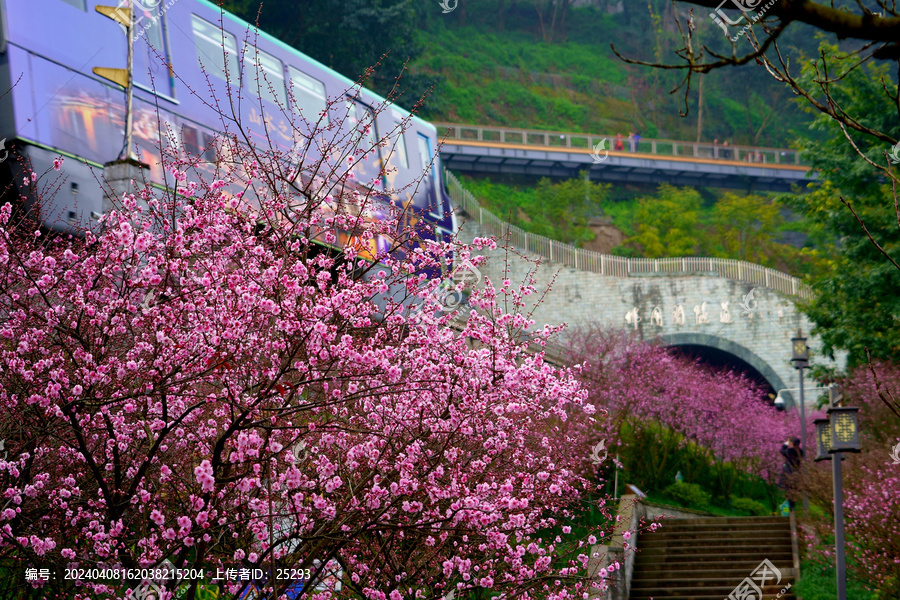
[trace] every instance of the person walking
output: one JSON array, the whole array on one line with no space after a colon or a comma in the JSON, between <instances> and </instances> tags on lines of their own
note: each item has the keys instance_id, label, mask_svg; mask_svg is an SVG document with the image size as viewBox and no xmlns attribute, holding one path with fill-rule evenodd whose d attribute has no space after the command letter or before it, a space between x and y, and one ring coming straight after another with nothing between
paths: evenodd
<instances>
[{"instance_id":1,"label":"person walking","mask_svg":"<svg viewBox=\"0 0 900 600\"><path fill-rule=\"evenodd\" d=\"M788 499L789 506L792 512L796 504L791 498L795 489L795 485L794 478L801 468L801 464L804 453L801 447L801 440L797 437L787 438L781 447L780 452L785 459L781 474L778 481L777 486L784 491Z\"/></svg>"},{"instance_id":2,"label":"person walking","mask_svg":"<svg viewBox=\"0 0 900 600\"><path fill-rule=\"evenodd\" d=\"M633 152L638 152L639 144L641 137L640 132L636 132L634 135L634 148Z\"/></svg>"},{"instance_id":3,"label":"person walking","mask_svg":"<svg viewBox=\"0 0 900 600\"><path fill-rule=\"evenodd\" d=\"M614 151L623 151L624 147L623 142L623 137L621 133L620 133L615 136L614 145Z\"/></svg>"}]
</instances>

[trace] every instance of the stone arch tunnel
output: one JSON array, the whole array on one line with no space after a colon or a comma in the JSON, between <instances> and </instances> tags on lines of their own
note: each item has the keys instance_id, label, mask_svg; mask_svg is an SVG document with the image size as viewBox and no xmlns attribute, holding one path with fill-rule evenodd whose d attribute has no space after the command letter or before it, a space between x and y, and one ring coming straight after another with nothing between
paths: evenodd
<instances>
[{"instance_id":1,"label":"stone arch tunnel","mask_svg":"<svg viewBox=\"0 0 900 600\"><path fill-rule=\"evenodd\" d=\"M714 366L728 366L743 372L773 393L783 390L786 408L795 407L797 396L794 391L799 385L798 374L791 363L791 338L799 329L809 335L813 325L795 304L797 298L763 286L725 277L713 272L635 273L621 277L600 274L550 262L546 258L516 250L531 260L522 260L500 249L483 251L490 259L479 267L481 275L496 283L508 277L512 282L522 282L533 276L537 290L547 290L546 294L536 294L525 310L532 310L536 328L564 323L570 328L593 322L612 327L631 330L644 340L657 340L683 354L695 356ZM811 335L808 342L814 363L842 369L846 366L846 353L839 353L832 359L823 355L821 340ZM469 222L460 228L460 240L465 241L486 235L478 224ZM804 387L816 387L807 368L804 373ZM814 401L815 395L806 394L807 407Z\"/></svg>"}]
</instances>

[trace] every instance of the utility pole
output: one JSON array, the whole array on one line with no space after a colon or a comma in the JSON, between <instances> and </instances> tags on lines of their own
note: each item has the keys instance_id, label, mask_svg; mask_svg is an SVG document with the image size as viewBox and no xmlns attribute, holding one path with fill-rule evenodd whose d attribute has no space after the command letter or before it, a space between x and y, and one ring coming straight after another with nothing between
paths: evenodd
<instances>
[{"instance_id":1,"label":"utility pole","mask_svg":"<svg viewBox=\"0 0 900 600\"><path fill-rule=\"evenodd\" d=\"M118 158L104 165L104 177L107 187L104 195L103 214L114 208L119 194L126 190L137 191L138 181L147 182L150 166L140 162L134 151L133 130L133 99L134 87L133 74L134 52L134 23L133 0L129 0L127 7L96 5L95 10L118 23L125 28L127 43L127 63L125 69L104 67L93 67L93 73L124 88L126 94L125 111L125 134L124 147Z\"/></svg>"},{"instance_id":2,"label":"utility pole","mask_svg":"<svg viewBox=\"0 0 900 600\"><path fill-rule=\"evenodd\" d=\"M796 336L792 340L792 359L794 366L799 372L799 389L801 437L801 449L806 454L806 432L805 409L804 384L803 369L809 367L809 349L807 344L807 340L803 335L802 330L798 329ZM808 516L809 506L808 494L805 490L803 493L803 502L804 516Z\"/></svg>"},{"instance_id":3,"label":"utility pole","mask_svg":"<svg viewBox=\"0 0 900 600\"><path fill-rule=\"evenodd\" d=\"M95 74L125 88L126 96L125 119L125 147L118 159L138 160L133 151L133 72L134 46L134 25L133 12L130 2L128 8L97 5L95 10L125 27L127 42L127 65L125 69L102 67L96 67L92 69Z\"/></svg>"}]
</instances>

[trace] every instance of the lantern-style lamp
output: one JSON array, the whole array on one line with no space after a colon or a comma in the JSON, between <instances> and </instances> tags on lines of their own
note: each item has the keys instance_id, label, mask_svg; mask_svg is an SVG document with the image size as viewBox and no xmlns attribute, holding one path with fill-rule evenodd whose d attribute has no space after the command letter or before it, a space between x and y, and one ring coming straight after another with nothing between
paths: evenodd
<instances>
[{"instance_id":1,"label":"lantern-style lamp","mask_svg":"<svg viewBox=\"0 0 900 600\"><path fill-rule=\"evenodd\" d=\"M831 447L827 450L831 453L840 452L860 452L861 448L860 446L857 414L859 407L831 407L827 412L829 416L830 426L830 437Z\"/></svg>"},{"instance_id":2,"label":"lantern-style lamp","mask_svg":"<svg viewBox=\"0 0 900 600\"><path fill-rule=\"evenodd\" d=\"M806 343L808 338L803 337L802 332L798 330L797 336L791 339L792 343L792 362L794 363L794 367L800 369L809 367L809 349Z\"/></svg>"},{"instance_id":3,"label":"lantern-style lamp","mask_svg":"<svg viewBox=\"0 0 900 600\"><path fill-rule=\"evenodd\" d=\"M829 419L816 419L814 423L816 430L817 454L814 460L817 462L824 460L831 460L832 458L829 452L831 445L831 431Z\"/></svg>"}]
</instances>

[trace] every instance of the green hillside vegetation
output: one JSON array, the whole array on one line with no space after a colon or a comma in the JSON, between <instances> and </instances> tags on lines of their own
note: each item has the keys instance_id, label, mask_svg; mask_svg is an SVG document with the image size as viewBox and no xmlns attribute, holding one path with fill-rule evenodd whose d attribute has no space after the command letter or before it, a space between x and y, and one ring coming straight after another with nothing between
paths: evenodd
<instances>
[{"instance_id":1,"label":"green hillside vegetation","mask_svg":"<svg viewBox=\"0 0 900 600\"><path fill-rule=\"evenodd\" d=\"M789 101L789 93L753 65L732 74L712 73L695 84L690 96L693 107L685 119L679 114L685 110L683 94L669 94L679 83L682 74L627 64L613 54L610 41L622 55L643 60L664 60L681 40L671 21L671 4L658 0L638 5L626 4L622 13L606 13L593 6L570 7L564 25L551 35L546 28L552 16L545 14L543 28L536 3L468 2L468 11L441 15L427 10L415 35L421 54L410 62L411 72L437 82L433 96L425 105L421 116L431 120L576 132L614 134L638 131L645 137L697 140L729 139L734 143L773 146L790 146L811 119ZM717 27L700 18L697 37L714 45L725 41ZM815 52L815 41L798 36L795 52L802 55ZM701 92L703 117L698 133L698 104Z\"/></svg>"},{"instance_id":2,"label":"green hillside vegetation","mask_svg":"<svg viewBox=\"0 0 900 600\"><path fill-rule=\"evenodd\" d=\"M466 188L477 198L484 207L499 217L527 231L578 246L593 239L594 235L587 226L589 219L606 205L610 194L610 186L577 179L555 182L545 178L540 180L536 186L515 186L493 183L488 179L478 180L462 176L461 180Z\"/></svg>"},{"instance_id":3,"label":"green hillside vegetation","mask_svg":"<svg viewBox=\"0 0 900 600\"><path fill-rule=\"evenodd\" d=\"M827 263L816 248L800 248L780 242L783 232L804 229L806 225L787 222L782 215L784 208L778 197L741 194L730 192L716 194L709 191L663 184L656 189L642 193L634 190L620 190L615 194L609 185L577 179L556 182L543 178L535 185L518 186L494 182L488 178L461 177L464 186L475 195L486 209L526 231L580 246L595 238L588 225L592 217L605 217L627 236L624 243L612 251L618 255L650 258L699 255L745 260L798 275L812 275L822 272Z\"/></svg>"},{"instance_id":4,"label":"green hillside vegetation","mask_svg":"<svg viewBox=\"0 0 900 600\"><path fill-rule=\"evenodd\" d=\"M623 2L619 13L616 2L596 2L596 6L572 7L570 2L499 0L460 0L458 10L443 15L437 2L412 3L405 0L346 0L339 5L331 0L267 0L260 11L259 0L225 0L222 6L332 68L354 79L363 75L369 66L379 65L364 83L385 96L397 84L402 93L397 103L410 109L423 93L430 93L419 114L429 120L606 134L639 132L645 137L711 141L716 138L736 143L788 147L811 119L789 101L789 93L753 64L731 74L712 73L695 82L689 98L692 106L686 119L679 115L685 110L683 94L669 94L680 82L681 73L627 64L613 54L611 41L624 56L647 61L670 59L681 41L670 1ZM724 52L728 42L708 19L698 18L695 39ZM797 58L815 54L815 39L801 28L782 46ZM689 13L680 8L678 18L685 19Z\"/></svg>"},{"instance_id":5,"label":"green hillside vegetation","mask_svg":"<svg viewBox=\"0 0 900 600\"><path fill-rule=\"evenodd\" d=\"M431 120L537 129L592 133L605 132L628 132L632 125L633 110L627 87L628 77L623 64L595 46L576 44L555 45L535 42L513 33L493 34L473 28L455 29L440 28L437 32L419 32L418 36L426 50L413 65L413 70L441 76L445 83L426 106L422 116Z\"/></svg>"}]
</instances>

